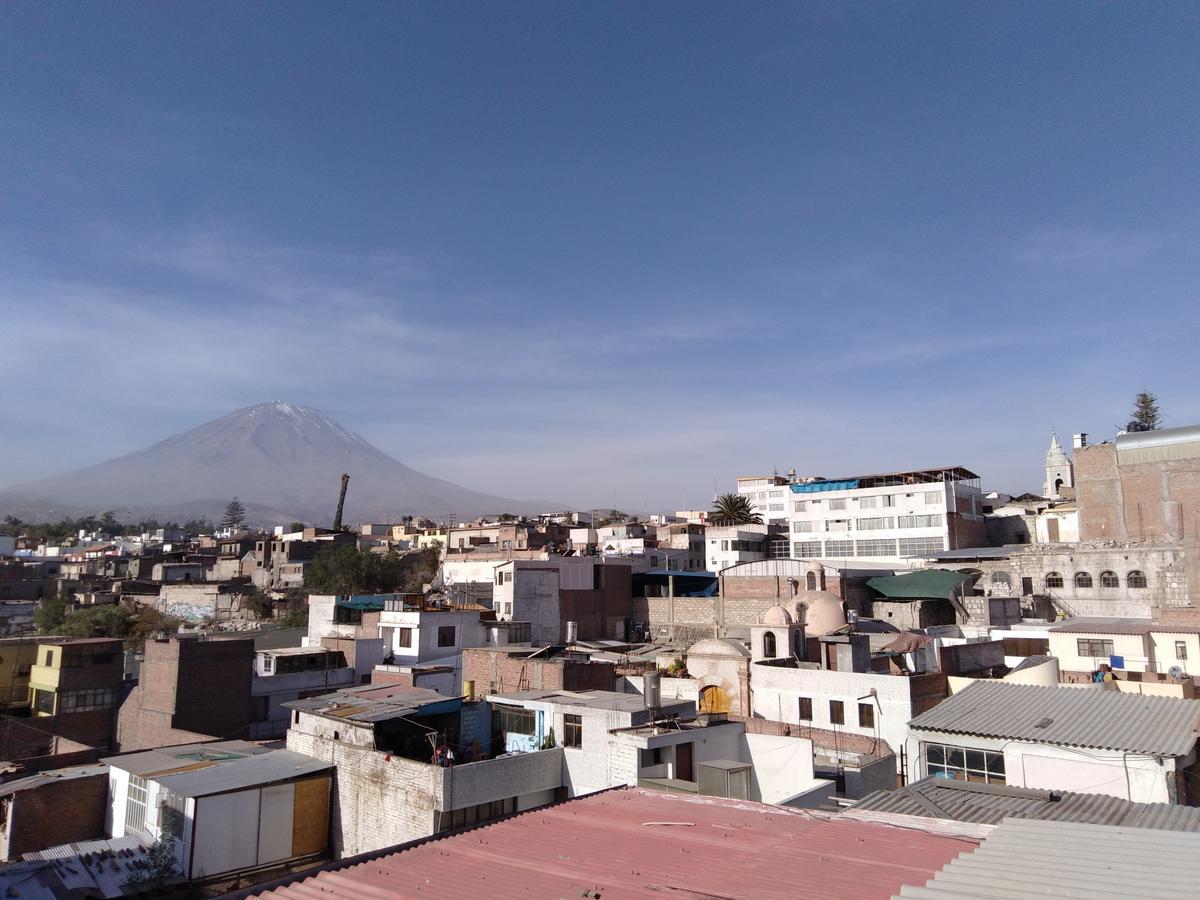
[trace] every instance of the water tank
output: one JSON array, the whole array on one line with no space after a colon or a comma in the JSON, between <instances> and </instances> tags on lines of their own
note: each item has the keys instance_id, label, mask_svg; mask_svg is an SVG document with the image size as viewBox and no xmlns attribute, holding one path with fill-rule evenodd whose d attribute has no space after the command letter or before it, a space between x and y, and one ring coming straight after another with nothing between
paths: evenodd
<instances>
[{"instance_id":1,"label":"water tank","mask_svg":"<svg viewBox=\"0 0 1200 900\"><path fill-rule=\"evenodd\" d=\"M661 675L657 672L644 674L644 698L646 708L653 709L658 709L661 705Z\"/></svg>"},{"instance_id":2,"label":"water tank","mask_svg":"<svg viewBox=\"0 0 1200 900\"><path fill-rule=\"evenodd\" d=\"M578 639L578 623L575 621L568 621L566 624L566 643L569 645L576 643Z\"/></svg>"}]
</instances>

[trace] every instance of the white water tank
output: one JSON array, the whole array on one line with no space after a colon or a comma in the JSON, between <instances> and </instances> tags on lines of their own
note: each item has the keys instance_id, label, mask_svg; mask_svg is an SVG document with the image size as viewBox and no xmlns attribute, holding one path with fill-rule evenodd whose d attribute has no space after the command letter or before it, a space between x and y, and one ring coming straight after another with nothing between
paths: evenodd
<instances>
[{"instance_id":1,"label":"white water tank","mask_svg":"<svg viewBox=\"0 0 1200 900\"><path fill-rule=\"evenodd\" d=\"M661 675L657 672L644 674L643 682L645 707L649 709L658 709L661 705Z\"/></svg>"},{"instance_id":2,"label":"white water tank","mask_svg":"<svg viewBox=\"0 0 1200 900\"><path fill-rule=\"evenodd\" d=\"M572 645L576 643L578 639L578 623L575 621L568 621L566 624L566 642L568 645Z\"/></svg>"}]
</instances>

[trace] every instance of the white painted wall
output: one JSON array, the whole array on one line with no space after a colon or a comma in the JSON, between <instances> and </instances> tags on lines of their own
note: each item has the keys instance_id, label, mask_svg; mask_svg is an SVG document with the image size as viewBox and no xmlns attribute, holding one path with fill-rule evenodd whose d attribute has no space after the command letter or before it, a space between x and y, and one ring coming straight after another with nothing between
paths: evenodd
<instances>
[{"instance_id":1,"label":"white painted wall","mask_svg":"<svg viewBox=\"0 0 1200 900\"><path fill-rule=\"evenodd\" d=\"M1108 795L1137 802L1169 803L1168 781L1174 777L1176 760L1168 757L1159 762L1155 757L1089 748L1070 748L1007 739L914 730L907 745L912 781L928 775L922 743L939 743L956 747L1003 752L1006 772L1006 783L1012 786Z\"/></svg>"},{"instance_id":2,"label":"white painted wall","mask_svg":"<svg viewBox=\"0 0 1200 900\"><path fill-rule=\"evenodd\" d=\"M900 749L908 738L908 721L913 717L909 679L905 677L870 673L839 672L817 669L753 665L751 679L752 708L755 716L794 724L799 724L881 738L896 752L896 765L901 766ZM862 728L858 723L858 706L859 702L875 704L875 726ZM837 726L830 719L830 700L842 700L845 723ZM812 698L813 720L802 722L799 717L799 700L802 696ZM864 699L873 688L876 692L876 700Z\"/></svg>"},{"instance_id":3,"label":"white painted wall","mask_svg":"<svg viewBox=\"0 0 1200 900\"><path fill-rule=\"evenodd\" d=\"M428 611L384 611L380 615L380 634L384 648L384 655L390 651L397 665L410 665L431 660L457 656L463 648L487 646L488 642L487 630L480 620L480 613L476 611L446 610ZM439 629L447 626L454 627L454 643L447 646L438 646ZM410 646L404 647L399 644L401 629L412 629Z\"/></svg>"}]
</instances>

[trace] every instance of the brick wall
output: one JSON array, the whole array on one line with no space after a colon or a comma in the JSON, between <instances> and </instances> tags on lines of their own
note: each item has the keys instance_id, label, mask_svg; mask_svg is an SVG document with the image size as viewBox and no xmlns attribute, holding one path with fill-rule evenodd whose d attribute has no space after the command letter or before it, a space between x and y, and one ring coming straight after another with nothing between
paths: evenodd
<instances>
[{"instance_id":1,"label":"brick wall","mask_svg":"<svg viewBox=\"0 0 1200 900\"><path fill-rule=\"evenodd\" d=\"M462 654L463 680L475 681L475 693L477 697L492 693L500 693L521 690L612 690L616 669L612 664L597 662L578 662L561 659L538 660L511 655L503 650L467 649Z\"/></svg>"},{"instance_id":2,"label":"brick wall","mask_svg":"<svg viewBox=\"0 0 1200 900\"><path fill-rule=\"evenodd\" d=\"M186 641L147 641L139 682L121 706L117 727L117 743L122 752L164 746L213 737L230 738L245 737L253 717L251 689L254 646L252 640Z\"/></svg>"},{"instance_id":3,"label":"brick wall","mask_svg":"<svg viewBox=\"0 0 1200 900\"><path fill-rule=\"evenodd\" d=\"M6 823L0 831L0 843L6 850L5 861L19 859L22 853L37 851L61 844L104 837L105 816L108 796L108 773L99 773L91 776L53 781L14 793L3 801L8 805Z\"/></svg>"}]
</instances>

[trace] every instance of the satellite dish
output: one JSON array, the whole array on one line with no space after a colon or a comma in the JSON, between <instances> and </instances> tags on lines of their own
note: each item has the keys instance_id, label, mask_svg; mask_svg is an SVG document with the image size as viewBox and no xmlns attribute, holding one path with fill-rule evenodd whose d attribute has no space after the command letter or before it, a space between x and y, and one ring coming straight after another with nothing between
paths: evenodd
<instances>
[{"instance_id":1,"label":"satellite dish","mask_svg":"<svg viewBox=\"0 0 1200 900\"><path fill-rule=\"evenodd\" d=\"M1184 677L1184 671L1179 665L1174 665L1168 670L1168 674L1172 677L1178 679Z\"/></svg>"}]
</instances>

